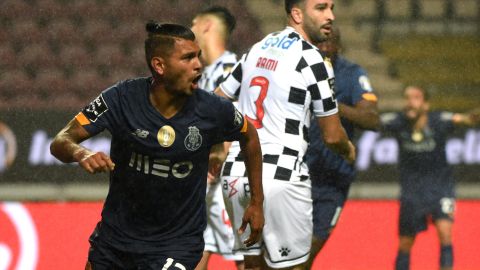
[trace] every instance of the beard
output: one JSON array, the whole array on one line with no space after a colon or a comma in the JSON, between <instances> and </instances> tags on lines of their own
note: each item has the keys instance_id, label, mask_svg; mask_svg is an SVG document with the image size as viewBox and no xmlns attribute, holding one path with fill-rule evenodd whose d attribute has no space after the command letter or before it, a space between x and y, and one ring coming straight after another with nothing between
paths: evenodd
<instances>
[{"instance_id":1,"label":"beard","mask_svg":"<svg viewBox=\"0 0 480 270\"><path fill-rule=\"evenodd\" d=\"M314 23L310 20L306 20L304 26L304 30L305 32L308 36L312 43L317 44L324 41L328 39L328 34L324 34L321 30L323 26L321 27L316 27Z\"/></svg>"}]
</instances>

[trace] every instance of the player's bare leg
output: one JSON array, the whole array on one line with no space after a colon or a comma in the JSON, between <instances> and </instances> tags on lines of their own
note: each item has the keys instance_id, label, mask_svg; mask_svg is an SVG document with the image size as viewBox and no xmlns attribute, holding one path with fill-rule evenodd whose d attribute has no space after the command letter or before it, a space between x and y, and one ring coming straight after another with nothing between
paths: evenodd
<instances>
[{"instance_id":1,"label":"player's bare leg","mask_svg":"<svg viewBox=\"0 0 480 270\"><path fill-rule=\"evenodd\" d=\"M245 270L245 265L244 261L235 261L235 263L237 270Z\"/></svg>"},{"instance_id":2,"label":"player's bare leg","mask_svg":"<svg viewBox=\"0 0 480 270\"><path fill-rule=\"evenodd\" d=\"M395 269L398 270L407 270L409 269L410 259L410 252L413 246L415 240L415 236L410 236L400 235L399 238L399 243L397 256L395 264Z\"/></svg>"},{"instance_id":3,"label":"player's bare leg","mask_svg":"<svg viewBox=\"0 0 480 270\"><path fill-rule=\"evenodd\" d=\"M208 251L204 251L202 257L200 261L196 267L195 270L207 270L208 266L208 262L211 254L212 253Z\"/></svg>"},{"instance_id":4,"label":"player's bare leg","mask_svg":"<svg viewBox=\"0 0 480 270\"><path fill-rule=\"evenodd\" d=\"M314 236L312 238L312 242L310 251L310 255L308 260L306 263L306 269L311 269L315 259L318 254L322 249L327 241L327 239L320 239Z\"/></svg>"},{"instance_id":5,"label":"player's bare leg","mask_svg":"<svg viewBox=\"0 0 480 270\"><path fill-rule=\"evenodd\" d=\"M440 270L449 270L453 269L453 262L452 239L452 228L453 222L448 219L439 219L435 221L435 225L441 246L440 265Z\"/></svg>"},{"instance_id":6,"label":"player's bare leg","mask_svg":"<svg viewBox=\"0 0 480 270\"><path fill-rule=\"evenodd\" d=\"M260 270L267 269L267 267L264 261L263 256L259 255L260 256L249 256L245 255L244 258L244 266L245 270Z\"/></svg>"},{"instance_id":7,"label":"player's bare leg","mask_svg":"<svg viewBox=\"0 0 480 270\"><path fill-rule=\"evenodd\" d=\"M89 261L87 261L85 268L85 270L92 270L92 267Z\"/></svg>"}]
</instances>

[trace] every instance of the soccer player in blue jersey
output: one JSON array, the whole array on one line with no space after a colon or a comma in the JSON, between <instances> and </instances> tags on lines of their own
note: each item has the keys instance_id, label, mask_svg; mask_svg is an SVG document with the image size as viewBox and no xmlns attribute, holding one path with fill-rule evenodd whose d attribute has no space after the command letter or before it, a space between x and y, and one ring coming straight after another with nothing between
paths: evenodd
<instances>
[{"instance_id":1,"label":"soccer player in blue jersey","mask_svg":"<svg viewBox=\"0 0 480 270\"><path fill-rule=\"evenodd\" d=\"M441 111L430 112L428 91L418 86L409 86L404 90L405 106L403 112L389 113L381 115L382 130L392 134L398 142L400 151L399 164L401 193L400 202L399 233L399 241L398 252L394 269L401 270L409 269L410 252L417 234L427 229L427 220L431 219L436 227L440 244L440 269L445 270L453 268L452 230L455 203L454 181L451 168L447 162L445 148L447 136L458 125L471 126L479 123L479 113L470 113L464 114Z\"/></svg>"},{"instance_id":2,"label":"soccer player in blue jersey","mask_svg":"<svg viewBox=\"0 0 480 270\"><path fill-rule=\"evenodd\" d=\"M245 244L250 246L258 240L263 226L263 204L261 152L256 131L233 106L230 102L198 88L198 81L201 75L200 51L192 30L180 25L151 22L146 25L148 36L144 43L147 63L152 73L152 77L131 79L120 82L105 90L60 131L51 144L51 153L63 162L76 162L89 173L110 172L110 187L102 212L102 218L89 239L90 247L86 269L194 269L201 257L204 246L203 233L206 223L205 194L209 155L211 146L227 140L238 140L247 157L246 161L253 199L244 217L244 228L249 224L252 231ZM100 152L94 152L78 144L106 129L112 134L111 151L110 156Z\"/></svg>"},{"instance_id":3,"label":"soccer player in blue jersey","mask_svg":"<svg viewBox=\"0 0 480 270\"><path fill-rule=\"evenodd\" d=\"M235 27L236 22L234 17L227 8L220 6L212 6L198 13L193 19L191 28L195 35L202 52L201 59L205 66L202 76L199 82L199 87L204 90L212 92L225 80L237 60L236 55L227 49L227 43ZM232 254L234 236L230 220L226 211L219 179L217 175L209 174L207 185L207 227L204 233L205 248L201 262L197 265L196 270L206 270L207 268L209 259L212 253L220 254L224 259L235 261L238 270L244 269L243 256ZM223 143L213 147L212 149L223 148Z\"/></svg>"},{"instance_id":4,"label":"soccer player in blue jersey","mask_svg":"<svg viewBox=\"0 0 480 270\"><path fill-rule=\"evenodd\" d=\"M320 138L320 129L316 121L312 121L309 131L310 143L306 156L306 160L308 165L312 184L313 214L313 235L311 253L308 263L308 269L312 266L314 259L326 242L336 225L348 195L350 186L355 177L355 169L353 164L328 148ZM341 47L340 33L338 28L334 27L328 39L318 44L319 48L333 66L335 77L335 95L337 99L342 124L351 140L353 136L355 127L365 129L378 129L380 121L377 108L377 98L373 91L366 73L363 68L340 55Z\"/></svg>"}]
</instances>

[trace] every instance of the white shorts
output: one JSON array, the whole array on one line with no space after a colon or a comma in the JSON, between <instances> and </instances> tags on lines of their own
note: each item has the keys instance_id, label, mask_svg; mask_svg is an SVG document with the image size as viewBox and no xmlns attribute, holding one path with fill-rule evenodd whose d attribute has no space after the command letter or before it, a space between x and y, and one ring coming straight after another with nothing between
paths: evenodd
<instances>
[{"instance_id":1,"label":"white shorts","mask_svg":"<svg viewBox=\"0 0 480 270\"><path fill-rule=\"evenodd\" d=\"M232 252L234 241L234 236L231 223L225 208L220 182L209 185L207 189L206 201L207 203L207 226L204 232L205 247L204 250L219 254L227 260L243 261L243 255L239 254L235 255Z\"/></svg>"},{"instance_id":2,"label":"white shorts","mask_svg":"<svg viewBox=\"0 0 480 270\"><path fill-rule=\"evenodd\" d=\"M236 233L242 222L242 217L250 199L248 178L242 177L223 176L221 180L226 209L230 216L235 235L234 254L251 255L259 255L263 253L268 266L274 268L283 268L298 265L307 261L310 253L313 226L312 219L312 205L310 180L296 182L267 179L263 179L265 224L261 241L253 246L247 248L243 243L250 233L248 226L243 236Z\"/></svg>"}]
</instances>

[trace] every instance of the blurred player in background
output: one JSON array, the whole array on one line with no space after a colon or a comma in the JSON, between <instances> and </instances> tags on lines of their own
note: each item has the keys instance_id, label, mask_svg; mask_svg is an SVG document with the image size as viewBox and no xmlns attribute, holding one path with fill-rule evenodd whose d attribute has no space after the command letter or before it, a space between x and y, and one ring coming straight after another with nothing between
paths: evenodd
<instances>
[{"instance_id":1,"label":"blurred player in background","mask_svg":"<svg viewBox=\"0 0 480 270\"><path fill-rule=\"evenodd\" d=\"M348 195L350 186L355 177L355 169L354 164L349 162L326 146L320 138L321 131L316 121L312 121L309 131L310 143L306 156L306 161L308 165L312 184L313 214L313 236L311 254L308 264L309 269L312 265L315 257L323 247L336 225ZM346 131L349 138L353 139L355 127L363 129L378 129L380 124L377 106L377 98L373 91L368 77L364 69L339 55L342 49L339 29L334 27L328 39L318 44L319 49L323 52L326 59L332 63L335 76L335 96L337 100L342 124Z\"/></svg>"},{"instance_id":2,"label":"blurred player in background","mask_svg":"<svg viewBox=\"0 0 480 270\"><path fill-rule=\"evenodd\" d=\"M191 28L195 35L200 48L202 50L201 59L205 65L202 77L199 82L199 88L212 92L223 82L237 61L236 55L226 49L227 44L232 32L235 27L235 19L228 9L218 6L213 6L197 14L193 20ZM217 175L213 175L209 174L207 186L207 227L204 233L205 249L202 259L196 269L199 270L206 270L211 253L217 253L223 256L227 260L235 260L238 269L243 269L243 255L232 255L234 239L232 227L226 211L221 188ZM214 147L224 147L222 143Z\"/></svg>"},{"instance_id":3,"label":"blurred player in background","mask_svg":"<svg viewBox=\"0 0 480 270\"><path fill-rule=\"evenodd\" d=\"M452 228L455 203L454 181L451 168L447 163L445 150L447 135L453 131L454 127L459 125L471 126L479 123L479 114L464 114L441 111L430 112L429 95L425 89L417 86L409 86L404 89L405 106L403 112L382 114L381 118L383 131L390 133L395 137L399 144L400 149L399 166L401 191L400 204L399 231L399 245L395 266L396 270L404 270L409 269L410 253L416 234L427 229L427 221L431 219L437 231L440 243L440 268L444 270L453 268Z\"/></svg>"},{"instance_id":4,"label":"blurred player in background","mask_svg":"<svg viewBox=\"0 0 480 270\"><path fill-rule=\"evenodd\" d=\"M308 130L312 109L322 130L322 136L326 144L350 162L355 159L355 150L340 122L337 105L333 92L334 77L332 67L325 63L318 49L313 45L325 39L330 34L333 20L333 1L329 0L285 1L285 7L288 17L288 27L281 31L272 33L254 45L250 51L244 55L234 68L230 76L220 86L217 93L239 102L239 108L249 121L257 128L262 148L264 173L263 178L265 197L265 226L263 236L263 242L248 248L241 244L241 237L236 235L234 253L245 255L245 268L252 269L266 268L265 261L269 268L296 269L303 269L309 256L312 233L312 211L311 188L307 165L302 160L308 144ZM247 156L245 152L231 150L222 171L223 192L234 229L239 229L244 206L250 199L249 195L251 191L246 178L247 174L242 162Z\"/></svg>"},{"instance_id":5,"label":"blurred player in background","mask_svg":"<svg viewBox=\"0 0 480 270\"><path fill-rule=\"evenodd\" d=\"M1 173L12 165L16 157L17 153L17 143L15 135L11 129L4 123L0 121L0 173Z\"/></svg>"},{"instance_id":6,"label":"blurred player in background","mask_svg":"<svg viewBox=\"0 0 480 270\"><path fill-rule=\"evenodd\" d=\"M149 35L145 41L146 60L153 76L122 81L106 90L60 131L51 144L51 153L63 162L78 162L83 169L90 173L110 172L110 188L102 212L102 218L90 238L90 248L86 269L194 269L200 260L204 247L203 234L206 224L205 195L210 147L225 140L240 140L243 151L249 155L246 161L253 198L252 203L244 218L253 229L246 245L254 244L260 236L263 224L262 204L263 196L261 181L262 164L260 148L256 131L235 108L231 103L206 92L198 90L198 82L201 76L200 49L195 41L194 33L189 29L180 25L149 22L146 27ZM104 153L91 151L78 144L106 129L112 134L111 158Z\"/></svg>"}]
</instances>

